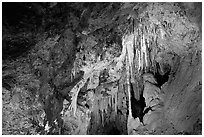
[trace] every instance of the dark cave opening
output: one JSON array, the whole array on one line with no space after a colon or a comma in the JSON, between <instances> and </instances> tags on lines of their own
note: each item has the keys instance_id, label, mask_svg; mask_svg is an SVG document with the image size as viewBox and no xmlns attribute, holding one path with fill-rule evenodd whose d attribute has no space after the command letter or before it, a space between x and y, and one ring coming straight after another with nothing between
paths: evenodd
<instances>
[{"instance_id":1,"label":"dark cave opening","mask_svg":"<svg viewBox=\"0 0 204 137\"><path fill-rule=\"evenodd\" d=\"M143 119L144 113L143 113L146 106L145 99L146 98L144 98L142 93L140 94L140 98L138 101L134 96L133 84L131 84L131 104L132 116L133 118L137 118L137 117L141 120L139 121L143 123Z\"/></svg>"},{"instance_id":2,"label":"dark cave opening","mask_svg":"<svg viewBox=\"0 0 204 137\"><path fill-rule=\"evenodd\" d=\"M166 82L169 80L169 76L171 71L171 69L169 65L165 65L164 70L164 74L161 73L161 69L158 63L156 65L157 68L155 73L154 74L154 78L155 78L157 82L157 86L160 87Z\"/></svg>"}]
</instances>

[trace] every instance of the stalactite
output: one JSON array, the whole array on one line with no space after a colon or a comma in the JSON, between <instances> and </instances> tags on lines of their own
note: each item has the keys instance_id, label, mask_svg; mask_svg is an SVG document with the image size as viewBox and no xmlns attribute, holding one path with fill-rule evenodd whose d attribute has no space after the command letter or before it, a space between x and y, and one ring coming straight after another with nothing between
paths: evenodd
<instances>
[{"instance_id":1,"label":"stalactite","mask_svg":"<svg viewBox=\"0 0 204 137\"><path fill-rule=\"evenodd\" d=\"M147 51L147 46L145 41L145 37L144 38L145 50L144 48L145 55L145 60L146 66L145 67L149 66L148 65L148 63L147 56L148 58L147 54L148 50Z\"/></svg>"},{"instance_id":2,"label":"stalactite","mask_svg":"<svg viewBox=\"0 0 204 137\"><path fill-rule=\"evenodd\" d=\"M138 60L137 58L138 62L138 73L141 67L141 61L140 57L141 59L141 54L139 53L141 53L139 49L138 50Z\"/></svg>"},{"instance_id":3,"label":"stalactite","mask_svg":"<svg viewBox=\"0 0 204 137\"><path fill-rule=\"evenodd\" d=\"M123 38L122 43L122 47L123 45L121 55L117 58L115 58L115 62L117 63L116 65L116 69L117 67L118 69L122 67L123 66L123 62L125 58L126 54L127 51L125 50L127 50L125 42L127 42L123 39L126 39L127 36L123 36L122 40Z\"/></svg>"},{"instance_id":4,"label":"stalactite","mask_svg":"<svg viewBox=\"0 0 204 137\"><path fill-rule=\"evenodd\" d=\"M126 38L127 43L126 41L125 45L126 43L127 52L128 60L128 64L130 67L131 68L133 63L134 53L134 49L133 45L135 44L133 44L134 40L133 42L134 36L132 33L131 35ZM130 72L132 75L131 69Z\"/></svg>"},{"instance_id":5,"label":"stalactite","mask_svg":"<svg viewBox=\"0 0 204 137\"><path fill-rule=\"evenodd\" d=\"M138 49L136 49L136 53L134 61L135 61L135 67L138 73L139 70L139 62L138 57L139 59L139 54Z\"/></svg>"},{"instance_id":6,"label":"stalactite","mask_svg":"<svg viewBox=\"0 0 204 137\"><path fill-rule=\"evenodd\" d=\"M129 108L129 116L132 116L131 108L130 97L131 97L130 90L130 78L129 80L130 76L129 67L130 66L126 65L126 76L127 90L128 94ZM126 56L126 64L128 64L128 59Z\"/></svg>"},{"instance_id":7,"label":"stalactite","mask_svg":"<svg viewBox=\"0 0 204 137\"><path fill-rule=\"evenodd\" d=\"M151 66L152 66L152 62L151 61L149 48L147 48L147 57L148 65L146 71L147 73L149 71Z\"/></svg>"},{"instance_id":8,"label":"stalactite","mask_svg":"<svg viewBox=\"0 0 204 137\"><path fill-rule=\"evenodd\" d=\"M104 126L104 110L101 110L101 120L102 122L101 121L103 128Z\"/></svg>"},{"instance_id":9,"label":"stalactite","mask_svg":"<svg viewBox=\"0 0 204 137\"><path fill-rule=\"evenodd\" d=\"M149 42L150 40L150 34L151 36L149 29L147 29L147 39L146 37L147 41L147 48L150 48ZM148 28L149 28L149 27L148 26Z\"/></svg>"},{"instance_id":10,"label":"stalactite","mask_svg":"<svg viewBox=\"0 0 204 137\"><path fill-rule=\"evenodd\" d=\"M111 107L111 99L112 98L108 97L108 106Z\"/></svg>"},{"instance_id":11,"label":"stalactite","mask_svg":"<svg viewBox=\"0 0 204 137\"><path fill-rule=\"evenodd\" d=\"M142 69L144 69L145 65L143 64L146 64L146 51L145 38L143 34L142 37L142 51L141 49L142 55L143 65Z\"/></svg>"},{"instance_id":12,"label":"stalactite","mask_svg":"<svg viewBox=\"0 0 204 137\"><path fill-rule=\"evenodd\" d=\"M75 70L75 66L77 66L75 65L75 62L73 63L73 67L71 73L72 73L72 76L71 76L71 82L75 77L76 76L76 70ZM73 77L72 77L73 76ZM73 78L73 79L72 79Z\"/></svg>"},{"instance_id":13,"label":"stalactite","mask_svg":"<svg viewBox=\"0 0 204 137\"><path fill-rule=\"evenodd\" d=\"M99 99L99 108L101 112L104 108L103 104L104 106L103 102L103 98Z\"/></svg>"},{"instance_id":14,"label":"stalactite","mask_svg":"<svg viewBox=\"0 0 204 137\"><path fill-rule=\"evenodd\" d=\"M114 104L113 99L113 95L110 96L111 104L111 110L113 110L113 106Z\"/></svg>"},{"instance_id":15,"label":"stalactite","mask_svg":"<svg viewBox=\"0 0 204 137\"><path fill-rule=\"evenodd\" d=\"M106 100L106 105L107 109L106 107L106 112L108 112L108 108L110 103L109 101L109 97L107 95Z\"/></svg>"},{"instance_id":16,"label":"stalactite","mask_svg":"<svg viewBox=\"0 0 204 137\"><path fill-rule=\"evenodd\" d=\"M111 101L110 107L112 112L113 107L112 109L113 105L113 97L112 96L108 97L110 98L110 103Z\"/></svg>"},{"instance_id":17,"label":"stalactite","mask_svg":"<svg viewBox=\"0 0 204 137\"><path fill-rule=\"evenodd\" d=\"M117 115L117 104L118 106L117 102L118 96L117 97L118 92L116 92L115 95L115 112Z\"/></svg>"},{"instance_id":18,"label":"stalactite","mask_svg":"<svg viewBox=\"0 0 204 137\"><path fill-rule=\"evenodd\" d=\"M142 37L141 39L140 48L141 46L140 55L140 59L139 57L140 63L140 69L144 68L143 67L143 46Z\"/></svg>"}]
</instances>

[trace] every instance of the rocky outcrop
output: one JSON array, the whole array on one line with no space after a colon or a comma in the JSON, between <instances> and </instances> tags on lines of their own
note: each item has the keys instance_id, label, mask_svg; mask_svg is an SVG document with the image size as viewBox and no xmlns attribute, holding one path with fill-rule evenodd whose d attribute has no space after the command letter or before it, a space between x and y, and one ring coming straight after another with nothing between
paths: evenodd
<instances>
[{"instance_id":1,"label":"rocky outcrop","mask_svg":"<svg viewBox=\"0 0 204 137\"><path fill-rule=\"evenodd\" d=\"M201 53L197 51L194 52L189 54L180 59L178 66L176 71L174 75L170 78L168 83L167 84L163 86L162 90L164 91L165 95L165 109L164 111L165 115L178 131L196 134L201 133L202 113L202 79L202 72Z\"/></svg>"}]
</instances>

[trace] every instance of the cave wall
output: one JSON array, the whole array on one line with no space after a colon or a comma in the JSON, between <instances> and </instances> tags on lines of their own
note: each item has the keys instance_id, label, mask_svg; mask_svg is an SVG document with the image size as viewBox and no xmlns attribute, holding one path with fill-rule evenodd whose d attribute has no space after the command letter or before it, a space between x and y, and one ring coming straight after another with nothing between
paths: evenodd
<instances>
[{"instance_id":1,"label":"cave wall","mask_svg":"<svg viewBox=\"0 0 204 137\"><path fill-rule=\"evenodd\" d=\"M175 63L174 69L175 68L177 68L175 72L174 73L170 75L170 78L168 82L163 86L161 90L165 93L165 98L164 98L166 101L164 105L165 107L164 111L165 115L178 131L195 132L201 132L202 110L202 69L201 52L197 51L190 53L180 58L176 65ZM200 129L195 129L198 128Z\"/></svg>"}]
</instances>

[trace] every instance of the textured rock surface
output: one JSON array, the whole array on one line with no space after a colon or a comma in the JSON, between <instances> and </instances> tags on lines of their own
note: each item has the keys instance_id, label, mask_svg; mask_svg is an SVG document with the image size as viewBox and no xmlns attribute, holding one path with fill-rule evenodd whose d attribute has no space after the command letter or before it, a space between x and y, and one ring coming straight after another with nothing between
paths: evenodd
<instances>
[{"instance_id":1,"label":"textured rock surface","mask_svg":"<svg viewBox=\"0 0 204 137\"><path fill-rule=\"evenodd\" d=\"M195 125L201 122L202 120L202 91L201 87L202 75L201 55L199 52L189 53L186 57L185 55L180 61L180 64L175 75L171 78L169 84L165 85L162 90L166 93L165 100L167 100L165 103L165 109L166 115L174 125L177 130L179 131L183 131L194 132L195 128L194 124ZM201 134L201 124L200 127L199 131Z\"/></svg>"},{"instance_id":2,"label":"textured rock surface","mask_svg":"<svg viewBox=\"0 0 204 137\"><path fill-rule=\"evenodd\" d=\"M15 24L20 28L19 35L12 32L18 28L13 29L9 18L4 17L3 30L3 58L2 75L3 87L2 91L3 107L2 119L3 123L3 134L61 134L76 135L93 134L109 135L122 134L122 135L131 134L201 134L202 130L202 67L201 54L202 56L201 13L202 7L201 3L80 3L32 3L19 5L25 8L28 13L32 9L37 15L30 19L26 16L19 16L24 19L21 23L27 24L30 28L26 26L22 27L22 24ZM19 49L20 44L22 49L28 42L31 46L29 51L26 45L25 52ZM36 37L32 42L30 33ZM34 18L39 19L39 22L33 22ZM19 54L12 55L13 52L19 52ZM38 31L32 34L32 30Z\"/></svg>"}]
</instances>

